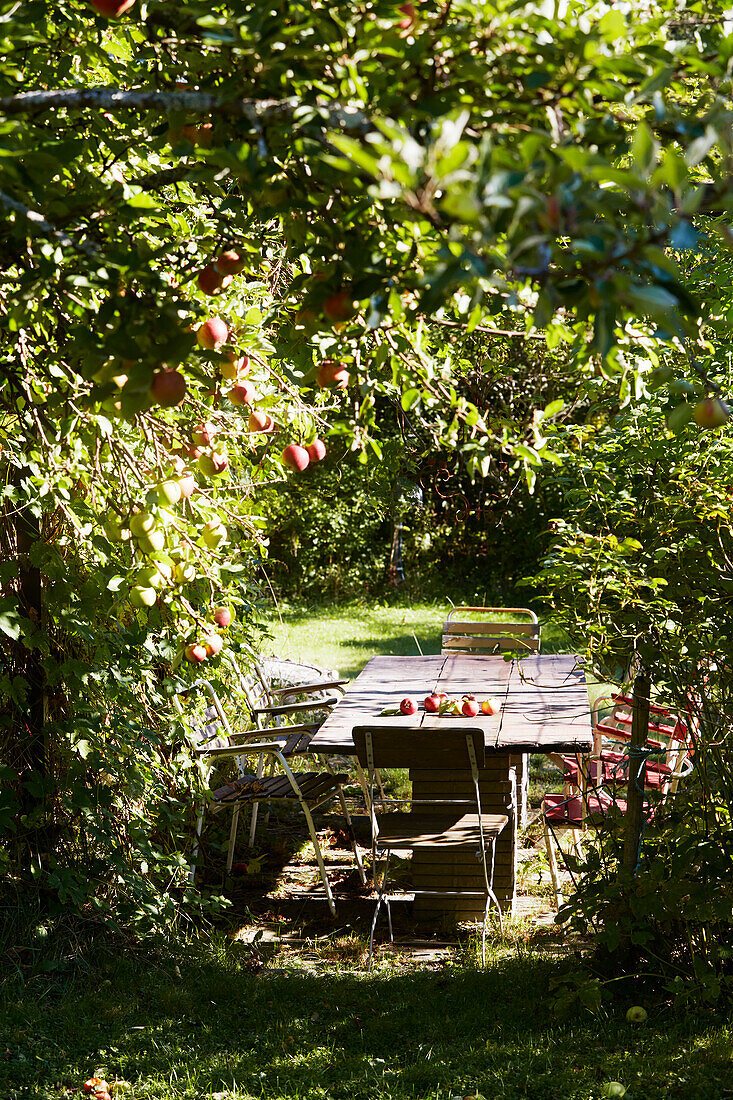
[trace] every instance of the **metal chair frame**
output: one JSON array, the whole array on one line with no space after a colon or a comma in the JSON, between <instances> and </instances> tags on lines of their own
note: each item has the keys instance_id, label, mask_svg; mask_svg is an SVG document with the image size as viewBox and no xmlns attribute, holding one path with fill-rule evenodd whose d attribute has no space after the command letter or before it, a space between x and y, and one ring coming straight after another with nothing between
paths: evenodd
<instances>
[{"instance_id":1,"label":"metal chair frame","mask_svg":"<svg viewBox=\"0 0 733 1100\"><path fill-rule=\"evenodd\" d=\"M381 810L388 806L409 805L446 806L471 806L478 813L479 849L476 854L482 865L485 888L483 892L464 890L412 890L413 896L454 897L486 897L482 928L482 966L486 959L486 931L489 911L492 901L496 906L500 930L503 930L501 907L493 888L494 870L497 838L510 819L505 815L486 815L482 813L479 783L478 744L482 763L484 756L483 732L479 730L463 732L468 763L474 786L474 800L458 799L385 799L383 792L375 798L375 783L379 783L378 773L380 768L403 765L390 761L390 750L379 744L375 753L374 737L405 735L405 727L378 726L356 726L353 731L354 740L361 763L366 766L369 783L369 806L372 834L372 863L376 885L376 869L378 855L385 854L385 862L370 931L368 967L372 964L374 936L380 908L384 902L387 911L390 942L394 942L390 902L405 895L387 893L390 849L413 850L422 845L419 841L380 842L379 817L375 806L378 801ZM447 839L446 847L466 848L467 841L450 843L451 831L449 827L441 834L436 834L436 840ZM454 742L457 746L461 737L460 731L448 735L447 731L435 734L446 743ZM429 735L423 734L416 735L416 743L426 742ZM487 847L492 856L487 861Z\"/></svg>"}]
</instances>

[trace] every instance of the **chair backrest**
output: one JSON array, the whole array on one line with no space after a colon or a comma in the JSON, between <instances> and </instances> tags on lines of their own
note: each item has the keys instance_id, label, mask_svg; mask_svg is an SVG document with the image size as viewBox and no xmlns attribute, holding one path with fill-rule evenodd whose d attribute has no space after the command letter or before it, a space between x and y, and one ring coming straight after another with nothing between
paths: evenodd
<instances>
[{"instance_id":1,"label":"chair backrest","mask_svg":"<svg viewBox=\"0 0 733 1100\"><path fill-rule=\"evenodd\" d=\"M201 679L194 682L188 687L174 696L174 704L186 725L196 748L224 748L231 744L232 731L220 701L209 681Z\"/></svg>"},{"instance_id":2,"label":"chair backrest","mask_svg":"<svg viewBox=\"0 0 733 1100\"><path fill-rule=\"evenodd\" d=\"M450 719L446 719L446 729L416 729L403 726L374 724L355 726L352 735L360 764L369 769L370 762L366 738L371 738L373 768L444 768L454 771L465 770L471 774L471 761L466 739L469 735L473 743L477 766L483 768L485 761L484 735L482 729L458 730L449 728Z\"/></svg>"},{"instance_id":3,"label":"chair backrest","mask_svg":"<svg viewBox=\"0 0 733 1100\"><path fill-rule=\"evenodd\" d=\"M516 650L520 652L538 652L540 647L540 629L536 614L528 608L509 608L466 606L456 606L451 609L446 620L443 624L442 653L471 653L488 654ZM516 622L506 622L501 616L520 615L530 621Z\"/></svg>"}]
</instances>

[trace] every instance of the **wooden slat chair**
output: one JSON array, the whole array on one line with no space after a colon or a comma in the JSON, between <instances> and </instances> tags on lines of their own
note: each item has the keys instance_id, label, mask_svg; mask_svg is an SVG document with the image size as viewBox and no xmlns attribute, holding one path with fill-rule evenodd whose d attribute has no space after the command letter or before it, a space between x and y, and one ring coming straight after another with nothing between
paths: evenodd
<instances>
[{"instance_id":1,"label":"wooden slat chair","mask_svg":"<svg viewBox=\"0 0 733 1100\"><path fill-rule=\"evenodd\" d=\"M329 797L338 795L362 881L366 881L342 788L348 777L340 776L338 786L332 790L328 777L334 778L334 771L327 762L325 772L292 773L287 762L288 758L309 753L311 740L317 727L307 724L292 725L275 729L263 743L263 730L256 727L234 732L219 698L210 682L200 679L174 696L174 705L186 723L194 752L204 782L208 783L212 763L218 758L235 758L243 785L238 798L227 785L227 797L213 795L213 810L220 803L233 806L233 812L227 852L227 874L232 870L240 810L243 805L251 805L253 814L261 802L299 800L303 807L323 878L323 864L308 807L308 799L322 791ZM263 777L261 763L268 757L275 762L286 766L285 777L291 786L283 796L281 783L270 784L270 778L279 779L283 777ZM190 876L192 882L205 813L205 805L197 817L196 839ZM254 754L258 756L258 774L251 776L245 765L246 758ZM305 774L306 792L302 791L296 778ZM324 878L331 909L333 905L328 886ZM289 776L295 777L296 786L292 784ZM299 798L298 791L304 795L304 801Z\"/></svg>"},{"instance_id":2,"label":"wooden slat chair","mask_svg":"<svg viewBox=\"0 0 733 1100\"><path fill-rule=\"evenodd\" d=\"M469 606L456 606L451 609L443 625L441 653L445 654L460 653L490 654L514 651L527 654L540 651L540 629L537 617L531 609ZM522 616L529 621L509 622L497 618L506 615Z\"/></svg>"},{"instance_id":3,"label":"wooden slat chair","mask_svg":"<svg viewBox=\"0 0 733 1100\"><path fill-rule=\"evenodd\" d=\"M493 888L496 840L509 821L507 815L482 813L479 785L479 768L485 765L484 733L479 729L469 731L433 730L412 731L400 726L372 725L355 726L353 737L359 761L367 770L372 830L373 867L378 856L385 855L385 862L370 933L369 962L371 966L375 928L382 903L386 905L391 943L393 939L390 901L405 895L387 893L389 855L396 850L414 850L435 846L460 852L471 851L482 866L485 891L440 889L412 891L413 895L436 897L486 897L482 929L482 960L485 965L486 926L491 902L496 905L501 928L501 909ZM452 771L463 770L473 779L474 799L386 799L377 796L378 810L375 801L376 773L380 768L417 768ZM413 813L391 812L390 807L417 805L437 811Z\"/></svg>"}]
</instances>

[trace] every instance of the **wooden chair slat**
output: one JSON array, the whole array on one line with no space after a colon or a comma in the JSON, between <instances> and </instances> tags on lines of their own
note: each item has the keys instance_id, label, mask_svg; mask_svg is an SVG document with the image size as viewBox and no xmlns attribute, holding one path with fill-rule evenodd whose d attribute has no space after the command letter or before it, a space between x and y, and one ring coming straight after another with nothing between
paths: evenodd
<instances>
[{"instance_id":1,"label":"wooden chair slat","mask_svg":"<svg viewBox=\"0 0 733 1100\"><path fill-rule=\"evenodd\" d=\"M467 733L472 737L479 768L483 767L485 758L484 733L480 728L469 730L452 730L447 727L437 730L423 729L418 733L402 726L375 726L356 725L352 732L358 758L362 766L367 766L366 743L366 732L371 732L376 768L449 767L455 768L457 761L465 760L468 768Z\"/></svg>"},{"instance_id":2,"label":"wooden chair slat","mask_svg":"<svg viewBox=\"0 0 733 1100\"><path fill-rule=\"evenodd\" d=\"M379 829L378 842L380 847L403 848L412 848L420 846L452 847L480 845L481 837L478 814L464 814L452 821L444 815L386 813L379 815ZM495 814L481 814L485 842L490 843L508 823L508 816Z\"/></svg>"},{"instance_id":3,"label":"wooden chair slat","mask_svg":"<svg viewBox=\"0 0 733 1100\"><path fill-rule=\"evenodd\" d=\"M539 625L531 623L478 622L462 622L451 620L443 623L443 634L469 634L522 635L539 635Z\"/></svg>"}]
</instances>

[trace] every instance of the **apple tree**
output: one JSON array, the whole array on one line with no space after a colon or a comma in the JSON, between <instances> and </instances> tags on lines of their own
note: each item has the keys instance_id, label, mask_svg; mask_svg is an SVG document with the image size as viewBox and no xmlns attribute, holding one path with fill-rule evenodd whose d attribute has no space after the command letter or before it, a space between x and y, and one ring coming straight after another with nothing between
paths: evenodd
<instances>
[{"instance_id":1,"label":"apple tree","mask_svg":"<svg viewBox=\"0 0 733 1100\"><path fill-rule=\"evenodd\" d=\"M380 459L379 402L386 399L422 420L432 447L459 451L469 476L484 477L498 448L534 480L538 468L559 461L550 428L562 409L527 418L494 417L464 392L465 339L480 337L491 357L494 338L544 333L549 347L564 347L569 371L637 396L664 346L683 358L699 341L724 339L729 319L696 296L683 261L702 236L729 248L731 126L725 83L733 44L716 19L667 0L621 10L598 6L470 2L287 4L61 0L54 5L3 2L0 77L0 331L0 434L3 487L2 825L13 838L9 866L22 885L34 879L64 901L110 909L141 926L179 914L166 883L182 891L181 833L193 786L185 755L170 748L164 682L171 668L222 660L217 608L234 609L240 638L255 635L259 561L267 550L260 491L298 473L335 441L372 463ZM719 396L698 358L686 357L706 399Z\"/></svg>"}]
</instances>

